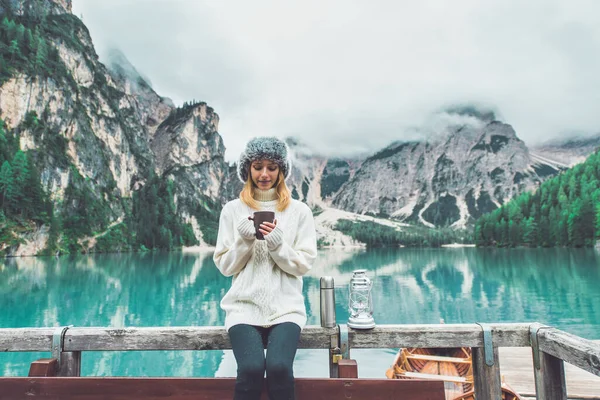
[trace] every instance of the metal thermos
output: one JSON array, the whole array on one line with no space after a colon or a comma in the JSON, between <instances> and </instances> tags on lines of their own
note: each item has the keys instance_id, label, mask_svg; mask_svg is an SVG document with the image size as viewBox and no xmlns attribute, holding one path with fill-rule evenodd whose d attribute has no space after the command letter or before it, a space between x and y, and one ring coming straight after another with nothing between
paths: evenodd
<instances>
[{"instance_id":1,"label":"metal thermos","mask_svg":"<svg viewBox=\"0 0 600 400\"><path fill-rule=\"evenodd\" d=\"M334 280L333 277L325 276L320 278L320 305L321 327L331 328L336 326L335 296Z\"/></svg>"}]
</instances>

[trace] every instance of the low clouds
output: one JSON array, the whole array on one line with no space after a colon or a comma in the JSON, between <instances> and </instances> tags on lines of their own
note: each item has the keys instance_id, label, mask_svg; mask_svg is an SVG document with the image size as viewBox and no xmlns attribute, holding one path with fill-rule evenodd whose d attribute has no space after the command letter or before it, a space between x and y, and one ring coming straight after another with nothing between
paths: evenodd
<instances>
[{"instance_id":1,"label":"low clouds","mask_svg":"<svg viewBox=\"0 0 600 400\"><path fill-rule=\"evenodd\" d=\"M340 1L316 2L177 0L74 0L74 14L83 16L102 60L110 47L119 47L140 72L150 78L156 91L180 104L193 99L205 101L221 115L220 131L228 150L225 158L234 161L248 138L258 135L293 136L326 153L337 154L377 150L395 140L411 139L419 135L419 127L428 125L432 112L458 104L481 104L497 111L528 144L570 133L594 133L600 131L600 3L595 1L512 0L480 2L476 0L407 2L389 1Z\"/></svg>"}]
</instances>

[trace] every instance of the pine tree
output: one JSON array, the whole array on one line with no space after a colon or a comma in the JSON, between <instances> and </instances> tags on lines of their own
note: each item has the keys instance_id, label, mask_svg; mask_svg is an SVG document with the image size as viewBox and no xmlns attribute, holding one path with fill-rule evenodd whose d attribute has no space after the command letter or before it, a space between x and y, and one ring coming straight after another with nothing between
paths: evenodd
<instances>
[{"instance_id":1,"label":"pine tree","mask_svg":"<svg viewBox=\"0 0 600 400\"><path fill-rule=\"evenodd\" d=\"M37 169L29 157L28 159L29 171L26 184L30 205L28 216L33 219L37 219L43 222L46 222L48 217L48 213L45 196L44 192L41 185L39 173Z\"/></svg>"},{"instance_id":2,"label":"pine tree","mask_svg":"<svg viewBox=\"0 0 600 400\"><path fill-rule=\"evenodd\" d=\"M596 208L596 239L600 240L600 203L597 203Z\"/></svg>"},{"instance_id":3,"label":"pine tree","mask_svg":"<svg viewBox=\"0 0 600 400\"><path fill-rule=\"evenodd\" d=\"M14 20L10 19L8 19L6 25L3 25L6 36L8 42L12 41L15 38L16 34L16 24Z\"/></svg>"},{"instance_id":4,"label":"pine tree","mask_svg":"<svg viewBox=\"0 0 600 400\"><path fill-rule=\"evenodd\" d=\"M0 28L2 32L8 32L9 28L9 20L5 15L3 19L2 20L2 24L1 22Z\"/></svg>"},{"instance_id":5,"label":"pine tree","mask_svg":"<svg viewBox=\"0 0 600 400\"><path fill-rule=\"evenodd\" d=\"M37 47L37 41L35 40L31 30L29 29L28 28L25 34L25 43L28 54L35 54Z\"/></svg>"},{"instance_id":6,"label":"pine tree","mask_svg":"<svg viewBox=\"0 0 600 400\"><path fill-rule=\"evenodd\" d=\"M18 57L19 53L20 54L18 42L16 40L12 40L10 43L10 45L8 51L11 56L11 62L15 60L15 57Z\"/></svg>"},{"instance_id":7,"label":"pine tree","mask_svg":"<svg viewBox=\"0 0 600 400\"><path fill-rule=\"evenodd\" d=\"M18 151L12 161L12 169L14 184L14 194L12 197L12 202L11 206L15 212L20 211L22 216L31 211L31 200L27 194L28 189L27 185L29 178L29 168L26 154L22 151Z\"/></svg>"},{"instance_id":8,"label":"pine tree","mask_svg":"<svg viewBox=\"0 0 600 400\"><path fill-rule=\"evenodd\" d=\"M479 221L475 224L473 236L474 234L474 239L476 246L483 246L485 245L485 241L483 240L482 233L482 225Z\"/></svg>"},{"instance_id":9,"label":"pine tree","mask_svg":"<svg viewBox=\"0 0 600 400\"><path fill-rule=\"evenodd\" d=\"M577 178L575 172L577 171L575 170L570 171L572 172L568 183L568 195L569 199L573 200L577 198L579 195L579 191L580 185ZM576 168L580 166L575 167Z\"/></svg>"},{"instance_id":10,"label":"pine tree","mask_svg":"<svg viewBox=\"0 0 600 400\"><path fill-rule=\"evenodd\" d=\"M569 244L572 246L578 247L582 246L583 242L582 232L580 228L581 212L581 199L575 199L571 205L571 209L567 220L568 230Z\"/></svg>"},{"instance_id":11,"label":"pine tree","mask_svg":"<svg viewBox=\"0 0 600 400\"><path fill-rule=\"evenodd\" d=\"M34 65L36 73L41 73L44 69L48 54L47 46L45 41L42 37L38 37L37 49L35 59L35 65Z\"/></svg>"},{"instance_id":12,"label":"pine tree","mask_svg":"<svg viewBox=\"0 0 600 400\"><path fill-rule=\"evenodd\" d=\"M9 75L7 73L7 71L8 66L2 54L0 54L0 77L3 74Z\"/></svg>"},{"instance_id":13,"label":"pine tree","mask_svg":"<svg viewBox=\"0 0 600 400\"><path fill-rule=\"evenodd\" d=\"M559 225L558 223L559 219L559 215L556 209L556 207L552 206L549 212L549 219L551 223L549 231L549 243L551 246L555 246L559 245Z\"/></svg>"},{"instance_id":14,"label":"pine tree","mask_svg":"<svg viewBox=\"0 0 600 400\"><path fill-rule=\"evenodd\" d=\"M17 42L20 47L24 42L25 36L25 32L26 28L21 24L17 24L15 30L15 38L14 38Z\"/></svg>"},{"instance_id":15,"label":"pine tree","mask_svg":"<svg viewBox=\"0 0 600 400\"><path fill-rule=\"evenodd\" d=\"M508 246L509 242L509 225L507 220L503 218L500 224L500 242L502 247Z\"/></svg>"},{"instance_id":16,"label":"pine tree","mask_svg":"<svg viewBox=\"0 0 600 400\"><path fill-rule=\"evenodd\" d=\"M4 161L8 161L10 156L10 150L8 141L6 137L5 132L2 125L3 125L3 121L0 118L0 163L3 163ZM1 55L0 57L0 67L1 65Z\"/></svg>"},{"instance_id":17,"label":"pine tree","mask_svg":"<svg viewBox=\"0 0 600 400\"><path fill-rule=\"evenodd\" d=\"M581 215L579 224L579 228L581 237L581 246L590 246L593 244L595 233L595 211L590 197L585 192L581 202L581 209L580 211Z\"/></svg>"},{"instance_id":18,"label":"pine tree","mask_svg":"<svg viewBox=\"0 0 600 400\"><path fill-rule=\"evenodd\" d=\"M543 215L540 219L539 225L538 236L538 244L543 247L547 247L550 246L549 237L550 236L549 231L549 222L548 217L544 216Z\"/></svg>"},{"instance_id":19,"label":"pine tree","mask_svg":"<svg viewBox=\"0 0 600 400\"><path fill-rule=\"evenodd\" d=\"M46 246L46 250L52 254L56 250L61 228L60 227L60 221L56 216L52 215L50 218L50 226L48 240Z\"/></svg>"},{"instance_id":20,"label":"pine tree","mask_svg":"<svg viewBox=\"0 0 600 400\"><path fill-rule=\"evenodd\" d=\"M14 181L13 177L12 168L8 161L4 161L0 170L0 193L2 197L2 201L1 205L2 209L8 210L7 205L12 202L12 198L14 191Z\"/></svg>"},{"instance_id":21,"label":"pine tree","mask_svg":"<svg viewBox=\"0 0 600 400\"><path fill-rule=\"evenodd\" d=\"M532 218L528 218L524 220L523 233L523 239L524 243L530 247L537 247L537 225Z\"/></svg>"}]
</instances>

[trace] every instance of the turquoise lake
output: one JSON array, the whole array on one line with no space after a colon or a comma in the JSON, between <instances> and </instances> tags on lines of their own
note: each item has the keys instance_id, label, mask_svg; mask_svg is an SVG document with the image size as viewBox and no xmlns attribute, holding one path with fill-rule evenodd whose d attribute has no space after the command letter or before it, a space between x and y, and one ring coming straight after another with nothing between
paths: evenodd
<instances>
[{"instance_id":1,"label":"turquoise lake","mask_svg":"<svg viewBox=\"0 0 600 400\"><path fill-rule=\"evenodd\" d=\"M589 339L600 339L600 252L592 249L487 249L461 248L435 249L403 249L363 251L321 250L315 267L304 279L304 290L309 317L308 324L319 325L319 277L326 275L333 276L336 283L337 323L345 323L347 319L347 286L353 270L366 268L374 282L373 292L376 322L380 324L438 323L443 318L446 323L501 322L541 322ZM114 327L223 325L224 316L218 304L230 285L230 279L222 276L213 264L212 253L179 253L115 254L53 258L21 258L0 260L0 327L106 326ZM82 375L97 376L235 376L235 364L229 351L148 351L144 352L84 352L82 358ZM395 349L353 351L353 357L359 359L360 376L381 376L393 360ZM327 376L326 350L300 350L295 361L296 376ZM50 353L0 353L0 376L25 376L32 361Z\"/></svg>"}]
</instances>

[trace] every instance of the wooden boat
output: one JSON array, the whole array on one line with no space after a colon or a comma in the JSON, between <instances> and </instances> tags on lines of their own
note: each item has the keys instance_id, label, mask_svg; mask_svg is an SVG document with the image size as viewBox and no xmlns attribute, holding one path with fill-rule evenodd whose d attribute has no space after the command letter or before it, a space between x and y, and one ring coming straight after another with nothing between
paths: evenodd
<instances>
[{"instance_id":1,"label":"wooden boat","mask_svg":"<svg viewBox=\"0 0 600 400\"><path fill-rule=\"evenodd\" d=\"M402 348L398 353L393 364L386 372L386 376L390 379L432 379L444 381L445 395L446 400L475 400L473 381L472 356L471 348L467 347L461 348ZM504 382L502 382L502 400L521 400L520 396Z\"/></svg>"}]
</instances>

